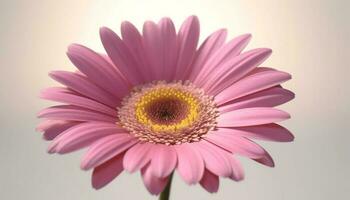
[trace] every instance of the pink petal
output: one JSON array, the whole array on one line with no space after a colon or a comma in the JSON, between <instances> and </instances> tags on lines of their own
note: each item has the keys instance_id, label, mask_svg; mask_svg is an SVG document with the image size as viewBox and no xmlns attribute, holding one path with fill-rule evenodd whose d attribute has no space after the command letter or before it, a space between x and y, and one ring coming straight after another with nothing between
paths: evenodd
<instances>
[{"instance_id":1,"label":"pink petal","mask_svg":"<svg viewBox=\"0 0 350 200\"><path fill-rule=\"evenodd\" d=\"M151 159L153 154L152 153L152 148L153 144L147 143L138 143L127 150L124 157L123 164L124 168L129 172L135 172L135 171L140 169L146 165Z\"/></svg>"},{"instance_id":2,"label":"pink petal","mask_svg":"<svg viewBox=\"0 0 350 200\"><path fill-rule=\"evenodd\" d=\"M60 71L54 71L49 74L54 80L55 80L66 86L71 89L83 95L96 100L111 107L115 107L118 105L119 101L113 97L113 96L89 81L87 78L79 74L70 72Z\"/></svg>"},{"instance_id":3,"label":"pink petal","mask_svg":"<svg viewBox=\"0 0 350 200\"><path fill-rule=\"evenodd\" d=\"M229 59L235 58L238 54L239 55L248 43L251 37L251 35L250 34L246 34L237 37L232 40L223 46L219 49L213 54L209 57L207 62L203 65L202 69L196 78L194 82L197 85L201 87L206 81L208 76L210 76L214 71L218 69L218 67L224 63Z\"/></svg>"},{"instance_id":4,"label":"pink petal","mask_svg":"<svg viewBox=\"0 0 350 200\"><path fill-rule=\"evenodd\" d=\"M116 33L106 27L102 27L100 30L100 34L101 40L106 51L108 55L116 66L117 66L120 72L126 77L128 81L130 81L132 85L136 85L142 83L142 76L140 76L140 72L138 71L139 67L134 67L138 65L138 64L135 58L135 55L132 54L130 50Z\"/></svg>"},{"instance_id":5,"label":"pink petal","mask_svg":"<svg viewBox=\"0 0 350 200\"><path fill-rule=\"evenodd\" d=\"M294 93L288 90L282 88L278 86L274 86L276 87L271 88L248 95L229 102L218 108L221 114L222 113L229 112L235 110L246 108L255 107L274 107L280 105L289 101L293 99L295 95L294 94Z\"/></svg>"},{"instance_id":6,"label":"pink petal","mask_svg":"<svg viewBox=\"0 0 350 200\"><path fill-rule=\"evenodd\" d=\"M217 120L218 124L218 127L236 127L249 126L265 124L273 123L285 120L290 118L289 114L283 111L274 108L264 107L255 107L253 108L247 108L236 110L229 112L220 114L220 115Z\"/></svg>"},{"instance_id":7,"label":"pink petal","mask_svg":"<svg viewBox=\"0 0 350 200\"><path fill-rule=\"evenodd\" d=\"M59 102L73 105L89 109L107 114L111 116L115 116L118 114L117 113L116 109L113 109L108 106L105 105L91 99L81 96L77 94L70 94L68 89L62 88L58 91L57 88L47 88L40 93L40 98Z\"/></svg>"},{"instance_id":8,"label":"pink petal","mask_svg":"<svg viewBox=\"0 0 350 200\"><path fill-rule=\"evenodd\" d=\"M93 188L98 189L102 188L103 187L109 183L119 175L123 170L123 166L122 162L123 160L123 156L124 155L120 154L100 165L95 168L94 169L92 175L92 184Z\"/></svg>"},{"instance_id":9,"label":"pink petal","mask_svg":"<svg viewBox=\"0 0 350 200\"><path fill-rule=\"evenodd\" d=\"M201 154L204 161L205 167L207 169L211 172L218 176L229 177L232 173L229 159L227 157L228 154L221 148L205 140L202 140L202 141L191 144L196 147L196 151L197 149Z\"/></svg>"},{"instance_id":10,"label":"pink petal","mask_svg":"<svg viewBox=\"0 0 350 200\"><path fill-rule=\"evenodd\" d=\"M117 127L117 125L112 123L98 122L86 122L88 123L83 123L75 126L67 130L54 140L50 146L49 151L51 153L55 152L60 153L67 153L83 148L104 137L109 135L121 133L125 133L125 130L123 128Z\"/></svg>"},{"instance_id":11,"label":"pink petal","mask_svg":"<svg viewBox=\"0 0 350 200\"><path fill-rule=\"evenodd\" d=\"M85 155L81 163L81 168L85 170L87 170L95 167L109 160L110 159L126 150L138 142L134 138L134 137L129 134L114 134L104 137L91 145L91 146Z\"/></svg>"},{"instance_id":12,"label":"pink petal","mask_svg":"<svg viewBox=\"0 0 350 200\"><path fill-rule=\"evenodd\" d=\"M269 167L273 167L275 166L274 162L272 158L266 150L263 156L263 157L255 159L254 160L259 163Z\"/></svg>"},{"instance_id":13,"label":"pink petal","mask_svg":"<svg viewBox=\"0 0 350 200\"><path fill-rule=\"evenodd\" d=\"M203 88L207 88L207 92L213 95L215 95L219 93L226 88L230 86L240 79L242 78L255 68L265 61L272 53L271 49L261 48L263 49L254 49L227 60L227 61L222 63L222 65L218 66L217 70L213 71L209 78L203 86Z\"/></svg>"},{"instance_id":14,"label":"pink petal","mask_svg":"<svg viewBox=\"0 0 350 200\"><path fill-rule=\"evenodd\" d=\"M111 116L94 111L75 106L69 105L63 105L59 106L54 106L44 109L38 113L38 117L40 118L44 118L58 120L62 120L81 121L101 121L114 123L116 122L116 118Z\"/></svg>"},{"instance_id":15,"label":"pink petal","mask_svg":"<svg viewBox=\"0 0 350 200\"><path fill-rule=\"evenodd\" d=\"M148 70L150 74L149 76L154 80L160 80L162 77L163 72L164 74L163 57L163 53L162 55L163 50L160 32L159 27L152 21L146 21L143 26L143 42L145 50L148 60L149 63Z\"/></svg>"},{"instance_id":16,"label":"pink petal","mask_svg":"<svg viewBox=\"0 0 350 200\"><path fill-rule=\"evenodd\" d=\"M149 65L147 66L150 70L147 70L149 76L153 80L165 80L170 81L174 76L176 68L177 50L177 41L175 29L174 25L169 18L164 18L160 20L158 25L151 21L145 22L143 28L143 39L145 50L148 60Z\"/></svg>"},{"instance_id":17,"label":"pink petal","mask_svg":"<svg viewBox=\"0 0 350 200\"><path fill-rule=\"evenodd\" d=\"M168 177L164 178L161 178L154 176L150 169L149 165L148 165L143 168L142 168L141 172L144 184L149 192L153 195L159 195L164 189L168 181Z\"/></svg>"},{"instance_id":18,"label":"pink petal","mask_svg":"<svg viewBox=\"0 0 350 200\"><path fill-rule=\"evenodd\" d=\"M200 29L199 22L198 18L195 16L189 16L185 21L180 28L178 35L178 57L176 69L176 74L175 79L178 80L183 80L183 79L189 72L190 65L194 57L196 50L197 45L199 38L199 33Z\"/></svg>"},{"instance_id":19,"label":"pink petal","mask_svg":"<svg viewBox=\"0 0 350 200\"><path fill-rule=\"evenodd\" d=\"M219 187L219 177L210 172L211 171L206 170L205 171L202 178L200 182L201 186L207 191L211 193L214 193L218 191Z\"/></svg>"},{"instance_id":20,"label":"pink petal","mask_svg":"<svg viewBox=\"0 0 350 200\"><path fill-rule=\"evenodd\" d=\"M162 18L158 24L160 33L160 37L159 40L161 41L162 51L159 55L162 59L162 66L163 72L161 78L162 80L166 80L168 81L172 80L174 74L175 74L176 70L177 48L177 39L175 27L173 23L170 18Z\"/></svg>"},{"instance_id":21,"label":"pink petal","mask_svg":"<svg viewBox=\"0 0 350 200\"><path fill-rule=\"evenodd\" d=\"M116 71L125 81L130 87L130 84L126 77L125 77L115 65L108 55L104 53L99 53L99 55L103 57L105 61L106 61L110 64L109 65L113 66L113 67ZM84 74L78 70L78 72L76 72L76 73L80 72L82 75L86 75Z\"/></svg>"},{"instance_id":22,"label":"pink petal","mask_svg":"<svg viewBox=\"0 0 350 200\"><path fill-rule=\"evenodd\" d=\"M173 146L169 146L160 144L162 145L155 145L152 149L153 153L152 160L150 165L150 169L155 176L160 177L164 177L162 178L169 176L176 166L177 162L177 156L176 151Z\"/></svg>"},{"instance_id":23,"label":"pink petal","mask_svg":"<svg viewBox=\"0 0 350 200\"><path fill-rule=\"evenodd\" d=\"M290 79L291 77L288 73L277 71L265 71L267 72L263 72L252 75L242 79L224 90L215 97L215 100L218 105L221 105L225 103L247 95L272 87L276 86Z\"/></svg>"},{"instance_id":24,"label":"pink petal","mask_svg":"<svg viewBox=\"0 0 350 200\"><path fill-rule=\"evenodd\" d=\"M62 125L70 121L60 120L44 120L39 123L35 129L36 131L43 132L49 129L54 126L58 125Z\"/></svg>"},{"instance_id":25,"label":"pink petal","mask_svg":"<svg viewBox=\"0 0 350 200\"><path fill-rule=\"evenodd\" d=\"M203 159L199 152L196 151L191 145L191 144L184 143L184 144L174 146L177 152L178 161L177 168L177 169L180 175L185 182L189 184L194 184L201 180L202 177L204 172L204 164Z\"/></svg>"},{"instance_id":26,"label":"pink petal","mask_svg":"<svg viewBox=\"0 0 350 200\"><path fill-rule=\"evenodd\" d=\"M90 49L81 45L73 44L69 46L67 54L72 63L82 72L93 82L100 87L104 89L120 99L122 99L129 91L129 87L127 83L117 69L115 69L113 65L109 64L102 56Z\"/></svg>"},{"instance_id":27,"label":"pink petal","mask_svg":"<svg viewBox=\"0 0 350 200\"><path fill-rule=\"evenodd\" d=\"M219 129L218 131L213 131L213 132L206 135L205 140L206 140L213 143L214 144L235 154L235 153L252 158L260 158L265 155L265 150L257 144L243 137L237 136L233 134L229 133L224 130Z\"/></svg>"},{"instance_id":28,"label":"pink petal","mask_svg":"<svg viewBox=\"0 0 350 200\"><path fill-rule=\"evenodd\" d=\"M38 125L36 129L38 131L44 132L43 134L43 138L46 140L52 140L62 133L63 132L73 126L74 126L81 123L78 122L61 120L45 120Z\"/></svg>"},{"instance_id":29,"label":"pink petal","mask_svg":"<svg viewBox=\"0 0 350 200\"><path fill-rule=\"evenodd\" d=\"M273 71L277 71L276 69L268 67L261 67L263 66L255 68L246 75L246 77L249 76L258 74L264 72L271 71L269 72Z\"/></svg>"},{"instance_id":30,"label":"pink petal","mask_svg":"<svg viewBox=\"0 0 350 200\"><path fill-rule=\"evenodd\" d=\"M244 172L243 168L238 160L237 160L233 157L231 157L230 161L231 163L232 173L230 177L230 179L237 181L240 181L244 179Z\"/></svg>"},{"instance_id":31,"label":"pink petal","mask_svg":"<svg viewBox=\"0 0 350 200\"><path fill-rule=\"evenodd\" d=\"M221 29L213 33L208 37L206 39L201 45L197 52L196 53L193 64L192 63L191 71L189 79L190 80L192 81L196 79L203 67L212 55L222 46L226 39L227 31L226 29Z\"/></svg>"},{"instance_id":32,"label":"pink petal","mask_svg":"<svg viewBox=\"0 0 350 200\"><path fill-rule=\"evenodd\" d=\"M254 139L271 141L280 142L289 142L294 140L294 137L290 131L283 127L277 124L263 124L265 125L251 126L243 127L229 128L226 131L238 136L240 136ZM224 128L220 128L220 130L226 129Z\"/></svg>"},{"instance_id":33,"label":"pink petal","mask_svg":"<svg viewBox=\"0 0 350 200\"><path fill-rule=\"evenodd\" d=\"M134 66L138 72L139 74L140 82L142 83L147 81L151 81L149 74L146 69L149 65L146 60L145 51L143 44L142 37L141 35L135 26L131 23L127 21L124 21L121 25L121 33L123 41L130 51L130 52L133 56L134 54L135 60L138 64Z\"/></svg>"}]
</instances>

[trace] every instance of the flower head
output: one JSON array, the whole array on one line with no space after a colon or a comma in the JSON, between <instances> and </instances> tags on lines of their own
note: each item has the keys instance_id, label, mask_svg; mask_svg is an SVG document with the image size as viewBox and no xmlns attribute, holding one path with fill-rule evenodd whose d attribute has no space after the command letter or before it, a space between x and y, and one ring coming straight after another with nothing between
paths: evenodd
<instances>
[{"instance_id":1,"label":"flower head","mask_svg":"<svg viewBox=\"0 0 350 200\"><path fill-rule=\"evenodd\" d=\"M189 184L200 183L208 192L217 192L219 183L219 177L226 177L238 181L244 178L242 167L237 160L236 156L244 156L267 166L274 166L274 162L268 153L251 139L285 142L293 141L293 135L286 129L275 123L289 118L289 114L273 107L283 104L294 98L294 94L279 85L291 78L290 74L265 67L259 67L271 54L271 49L261 48L242 52L251 37L248 33L226 42L226 29L220 29L212 34L197 48L199 33L199 23L197 17L191 15L183 24L177 34L170 18L163 18L157 23L148 21L144 23L142 34L129 22L123 22L121 28L122 39L108 28L101 28L100 36L107 55L97 53L86 47L76 44L69 46L67 54L72 63L78 68L78 72L55 71L50 73L51 77L64 86L45 89L41 94L42 98L63 103L63 105L50 107L41 111L38 116L45 119L37 128L44 133L44 139L52 140L48 152L53 153L67 153L89 147L81 163L81 168L85 170L93 169L92 180L93 187L98 189L106 185L123 171L134 172L140 170L146 187L153 194L159 194L164 188L171 173L176 170L185 182Z\"/></svg>"}]
</instances>

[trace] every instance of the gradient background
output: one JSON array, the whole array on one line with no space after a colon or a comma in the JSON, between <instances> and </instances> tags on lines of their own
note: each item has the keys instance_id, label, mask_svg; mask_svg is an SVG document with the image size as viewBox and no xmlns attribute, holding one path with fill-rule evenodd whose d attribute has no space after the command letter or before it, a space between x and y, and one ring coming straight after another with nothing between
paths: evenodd
<instances>
[{"instance_id":1,"label":"gradient background","mask_svg":"<svg viewBox=\"0 0 350 200\"><path fill-rule=\"evenodd\" d=\"M327 1L279 0L249 1L199 0L195 1L185 0L170 1L158 0L136 1L132 0L88 1L80 0L70 1L18 0L8 1L0 0L0 93L1 97L0 112L1 133L0 138L0 199L12 200L17 199L48 199L52 200L73 199L95 200L108 199L157 199L146 192L138 173L130 175L125 173L100 191L95 191L90 185L90 172L84 172L79 169L79 160L83 151L63 156L51 155L46 154L47 144L34 129L39 120L35 116L39 110L52 104L37 98L39 90L56 84L46 76L51 69L75 70L65 55L66 47L73 42L81 43L99 51L103 50L99 40L98 29L102 26L108 26L119 32L119 26L122 20L130 20L140 27L145 19L159 20L163 16L170 16L177 26L189 15L197 14L201 22L201 39L217 28L228 27L230 37L244 33L253 33L253 38L248 48L259 47L270 47L275 51L265 65L289 72L294 76L285 86L296 93L296 100L281 107L292 114L292 119L284 123L296 136L295 143L277 143L259 142L270 151L276 162L276 167L272 169L257 164L247 159L241 159L245 168L246 179L239 183L221 179L219 192L215 194L206 193L200 186L187 186L176 174L173 186L172 199L198 199L202 200L217 199L230 199L307 200L350 199L349 173L350 163L349 146L350 92L348 79L350 72L350 26L350 1L332 0Z\"/></svg>"}]
</instances>

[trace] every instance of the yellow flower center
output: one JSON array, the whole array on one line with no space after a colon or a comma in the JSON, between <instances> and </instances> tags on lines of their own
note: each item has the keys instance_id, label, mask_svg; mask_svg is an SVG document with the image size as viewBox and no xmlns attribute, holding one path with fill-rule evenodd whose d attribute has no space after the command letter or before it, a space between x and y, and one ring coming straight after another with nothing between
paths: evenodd
<instances>
[{"instance_id":1,"label":"yellow flower center","mask_svg":"<svg viewBox=\"0 0 350 200\"><path fill-rule=\"evenodd\" d=\"M144 125L147 126L156 132L175 132L179 130L187 127L193 124L198 116L198 111L199 107L198 100L189 92L188 92L174 88L160 88L155 90L152 90L142 96L136 104L136 112L135 112L137 120Z\"/></svg>"},{"instance_id":2,"label":"yellow flower center","mask_svg":"<svg viewBox=\"0 0 350 200\"><path fill-rule=\"evenodd\" d=\"M132 135L142 141L158 144L173 145L184 143L196 142L202 139L203 136L215 128L218 114L215 103L212 96L206 95L203 90L197 88L188 81L183 82L179 81L168 83L164 81L155 81L147 84L134 87L128 96L124 97L118 110L118 125L124 128Z\"/></svg>"}]
</instances>

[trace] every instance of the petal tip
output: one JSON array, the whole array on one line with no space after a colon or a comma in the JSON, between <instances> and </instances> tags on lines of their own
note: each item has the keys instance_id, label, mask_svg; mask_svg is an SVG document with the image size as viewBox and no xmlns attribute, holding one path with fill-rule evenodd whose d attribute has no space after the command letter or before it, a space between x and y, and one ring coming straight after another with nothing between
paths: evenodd
<instances>
[{"instance_id":1,"label":"petal tip","mask_svg":"<svg viewBox=\"0 0 350 200\"><path fill-rule=\"evenodd\" d=\"M251 40L252 36L252 34L248 33L246 33L240 36L241 38L242 36L242 39L247 41L248 42Z\"/></svg>"},{"instance_id":2,"label":"petal tip","mask_svg":"<svg viewBox=\"0 0 350 200\"><path fill-rule=\"evenodd\" d=\"M267 56L271 55L273 51L271 50L273 49L267 48L261 48L263 54Z\"/></svg>"},{"instance_id":3,"label":"petal tip","mask_svg":"<svg viewBox=\"0 0 350 200\"><path fill-rule=\"evenodd\" d=\"M88 162L84 159L83 159L80 165L80 168L83 170L89 170L91 168L89 162Z\"/></svg>"},{"instance_id":4,"label":"petal tip","mask_svg":"<svg viewBox=\"0 0 350 200\"><path fill-rule=\"evenodd\" d=\"M236 177L235 181L240 182L244 180L245 178L244 173L242 176L238 177Z\"/></svg>"},{"instance_id":5,"label":"petal tip","mask_svg":"<svg viewBox=\"0 0 350 200\"><path fill-rule=\"evenodd\" d=\"M75 51L78 51L81 47L82 49L82 45L75 43L71 43L67 48L67 53L71 53Z\"/></svg>"},{"instance_id":6,"label":"petal tip","mask_svg":"<svg viewBox=\"0 0 350 200\"><path fill-rule=\"evenodd\" d=\"M100 27L99 32L101 38L103 38L110 34L111 34L115 33L110 29L108 27L102 26L104 27Z\"/></svg>"},{"instance_id":7,"label":"petal tip","mask_svg":"<svg viewBox=\"0 0 350 200\"><path fill-rule=\"evenodd\" d=\"M109 31L111 29L107 28L109 27L103 26L99 28L99 31L102 32Z\"/></svg>"},{"instance_id":8,"label":"petal tip","mask_svg":"<svg viewBox=\"0 0 350 200\"><path fill-rule=\"evenodd\" d=\"M159 21L160 25L162 23L173 23L170 17L164 17L160 19Z\"/></svg>"},{"instance_id":9,"label":"petal tip","mask_svg":"<svg viewBox=\"0 0 350 200\"><path fill-rule=\"evenodd\" d=\"M57 144L53 142L54 143L51 143L47 149L47 153L52 154L56 153L56 148Z\"/></svg>"},{"instance_id":10,"label":"petal tip","mask_svg":"<svg viewBox=\"0 0 350 200\"><path fill-rule=\"evenodd\" d=\"M187 17L185 21L183 23L179 31L181 32L181 29L182 31L185 27L189 27L194 26L192 27L196 29L193 30L197 30L199 33L199 20L197 16L196 15L192 15L188 17Z\"/></svg>"},{"instance_id":11,"label":"petal tip","mask_svg":"<svg viewBox=\"0 0 350 200\"><path fill-rule=\"evenodd\" d=\"M105 186L106 185L99 182L99 181L94 179L94 175L92 175L91 184L91 185L95 190L99 190Z\"/></svg>"},{"instance_id":12,"label":"petal tip","mask_svg":"<svg viewBox=\"0 0 350 200\"><path fill-rule=\"evenodd\" d=\"M123 169L124 167L125 171L131 174L136 172L138 169L134 167L132 168L129 166L127 166L123 164Z\"/></svg>"},{"instance_id":13,"label":"petal tip","mask_svg":"<svg viewBox=\"0 0 350 200\"><path fill-rule=\"evenodd\" d=\"M53 78L58 74L56 73L60 73L60 71L59 70L55 70L51 71L47 74L52 78Z\"/></svg>"},{"instance_id":14,"label":"petal tip","mask_svg":"<svg viewBox=\"0 0 350 200\"><path fill-rule=\"evenodd\" d=\"M199 21L198 16L194 15L189 15L191 16L187 17L187 20L194 20Z\"/></svg>"},{"instance_id":15,"label":"petal tip","mask_svg":"<svg viewBox=\"0 0 350 200\"><path fill-rule=\"evenodd\" d=\"M132 23L126 20L124 20L123 22L122 20L121 27L127 27L131 25L132 25ZM101 28L103 28L102 26Z\"/></svg>"},{"instance_id":16,"label":"petal tip","mask_svg":"<svg viewBox=\"0 0 350 200\"><path fill-rule=\"evenodd\" d=\"M60 70L53 70L48 73L49 77L55 80L59 79L61 77L63 77L61 76L70 72L68 72Z\"/></svg>"},{"instance_id":17,"label":"petal tip","mask_svg":"<svg viewBox=\"0 0 350 200\"><path fill-rule=\"evenodd\" d=\"M291 133L290 134L286 141L289 142L293 142L295 140L295 136Z\"/></svg>"},{"instance_id":18,"label":"petal tip","mask_svg":"<svg viewBox=\"0 0 350 200\"><path fill-rule=\"evenodd\" d=\"M155 22L151 21L152 20L148 20L144 22L143 27L143 34L149 30L156 29L158 28Z\"/></svg>"},{"instance_id":19,"label":"petal tip","mask_svg":"<svg viewBox=\"0 0 350 200\"><path fill-rule=\"evenodd\" d=\"M92 182L92 187L96 190L98 190L102 188L102 187L98 185L94 185Z\"/></svg>"}]
</instances>

